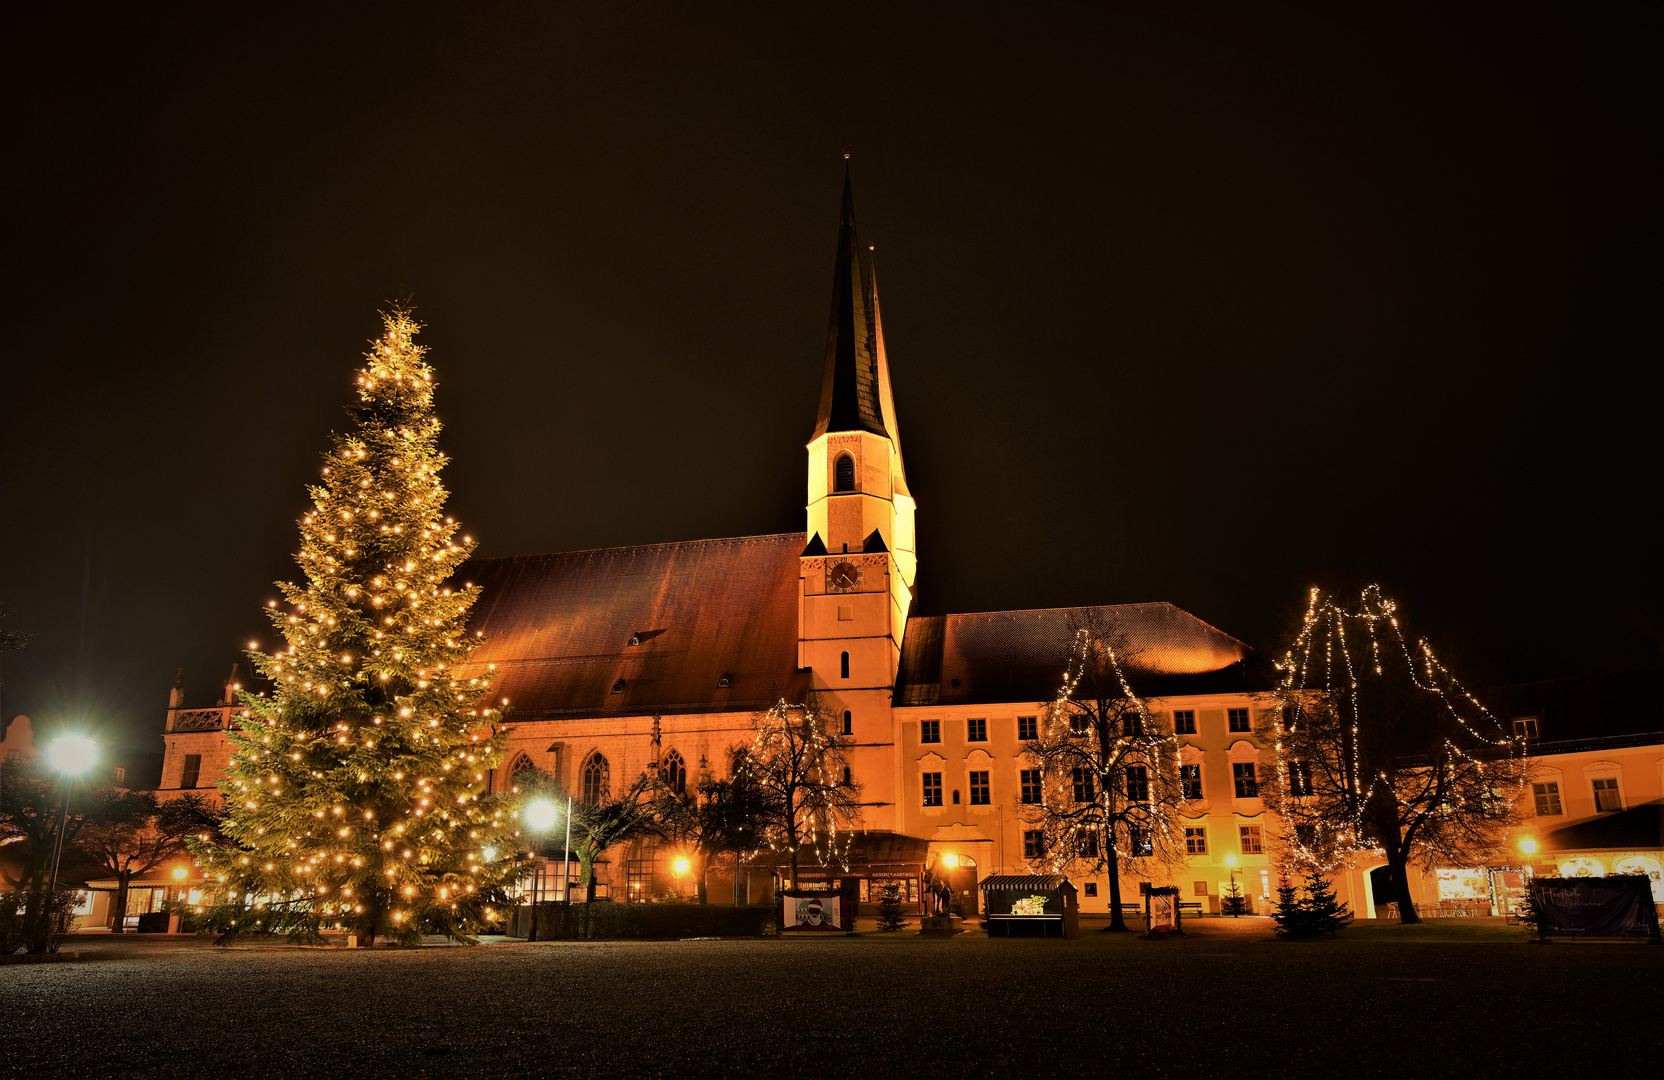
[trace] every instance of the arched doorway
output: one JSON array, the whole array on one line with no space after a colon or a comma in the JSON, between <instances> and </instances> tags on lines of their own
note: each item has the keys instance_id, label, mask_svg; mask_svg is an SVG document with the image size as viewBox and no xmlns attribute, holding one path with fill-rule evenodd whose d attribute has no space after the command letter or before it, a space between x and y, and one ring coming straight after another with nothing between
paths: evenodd
<instances>
[{"instance_id":1,"label":"arched doorway","mask_svg":"<svg viewBox=\"0 0 1664 1080\"><path fill-rule=\"evenodd\" d=\"M980 891L978 887L977 863L974 858L964 855L945 854L938 859L937 872L950 888L953 898L952 911L966 918L980 916Z\"/></svg>"},{"instance_id":2,"label":"arched doorway","mask_svg":"<svg viewBox=\"0 0 1664 1080\"><path fill-rule=\"evenodd\" d=\"M1369 885L1377 918L1386 918L1390 912L1397 914L1397 907L1389 909L1385 905L1398 903L1400 890L1391 865L1383 865L1373 868L1369 873Z\"/></svg>"}]
</instances>

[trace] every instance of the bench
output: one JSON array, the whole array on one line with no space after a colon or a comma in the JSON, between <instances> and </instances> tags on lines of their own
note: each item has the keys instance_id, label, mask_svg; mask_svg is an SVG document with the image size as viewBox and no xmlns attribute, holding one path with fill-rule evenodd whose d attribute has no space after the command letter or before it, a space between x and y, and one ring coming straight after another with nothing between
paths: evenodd
<instances>
[{"instance_id":1,"label":"bench","mask_svg":"<svg viewBox=\"0 0 1664 1080\"><path fill-rule=\"evenodd\" d=\"M1203 914L1203 904L1199 901L1181 901L1176 905L1182 914L1193 912L1197 915Z\"/></svg>"}]
</instances>

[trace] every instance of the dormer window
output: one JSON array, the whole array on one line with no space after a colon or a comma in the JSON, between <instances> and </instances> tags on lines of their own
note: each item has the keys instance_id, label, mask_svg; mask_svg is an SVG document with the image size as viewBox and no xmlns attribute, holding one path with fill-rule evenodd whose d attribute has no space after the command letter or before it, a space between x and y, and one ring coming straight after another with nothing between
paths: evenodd
<instances>
[{"instance_id":1,"label":"dormer window","mask_svg":"<svg viewBox=\"0 0 1664 1080\"><path fill-rule=\"evenodd\" d=\"M641 634L637 633L632 635L627 642L627 647L639 646L642 642Z\"/></svg>"},{"instance_id":2,"label":"dormer window","mask_svg":"<svg viewBox=\"0 0 1664 1080\"><path fill-rule=\"evenodd\" d=\"M1513 725L1515 737L1524 740L1534 740L1538 738L1538 722L1536 717L1526 717L1513 720Z\"/></svg>"},{"instance_id":3,"label":"dormer window","mask_svg":"<svg viewBox=\"0 0 1664 1080\"><path fill-rule=\"evenodd\" d=\"M855 492L855 464L853 456L847 452L839 455L834 466L834 492Z\"/></svg>"},{"instance_id":4,"label":"dormer window","mask_svg":"<svg viewBox=\"0 0 1664 1080\"><path fill-rule=\"evenodd\" d=\"M731 675L728 673L724 673L718 678L717 685L718 688L727 688L731 686Z\"/></svg>"},{"instance_id":5,"label":"dormer window","mask_svg":"<svg viewBox=\"0 0 1664 1080\"><path fill-rule=\"evenodd\" d=\"M620 678L615 681L610 692L613 694L621 694L624 690L626 686L626 679Z\"/></svg>"}]
</instances>

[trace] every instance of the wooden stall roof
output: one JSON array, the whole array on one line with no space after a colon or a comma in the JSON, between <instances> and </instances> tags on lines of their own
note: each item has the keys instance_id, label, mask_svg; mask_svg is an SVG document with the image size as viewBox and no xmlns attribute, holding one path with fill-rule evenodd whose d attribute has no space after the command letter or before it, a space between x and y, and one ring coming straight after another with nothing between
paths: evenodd
<instances>
[{"instance_id":1,"label":"wooden stall roof","mask_svg":"<svg viewBox=\"0 0 1664 1080\"><path fill-rule=\"evenodd\" d=\"M1072 892L1076 889L1065 875L993 875L980 882L981 890L1049 890L1066 889Z\"/></svg>"}]
</instances>

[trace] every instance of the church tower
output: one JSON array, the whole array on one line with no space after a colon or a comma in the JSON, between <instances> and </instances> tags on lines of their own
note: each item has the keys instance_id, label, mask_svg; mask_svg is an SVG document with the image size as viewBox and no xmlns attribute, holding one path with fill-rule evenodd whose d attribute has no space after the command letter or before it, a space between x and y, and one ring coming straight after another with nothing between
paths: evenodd
<instances>
[{"instance_id":1,"label":"church tower","mask_svg":"<svg viewBox=\"0 0 1664 1080\"><path fill-rule=\"evenodd\" d=\"M855 745L849 756L858 778L870 786L861 801L879 803L865 822L869 828L889 828L886 795L869 788L890 766L878 747L891 744L891 700L916 578L914 503L905 481L873 266L863 269L857 237L850 180L846 171L819 408L808 450L807 529L810 539L802 558L799 665L812 672L812 686L847 723Z\"/></svg>"}]
</instances>

